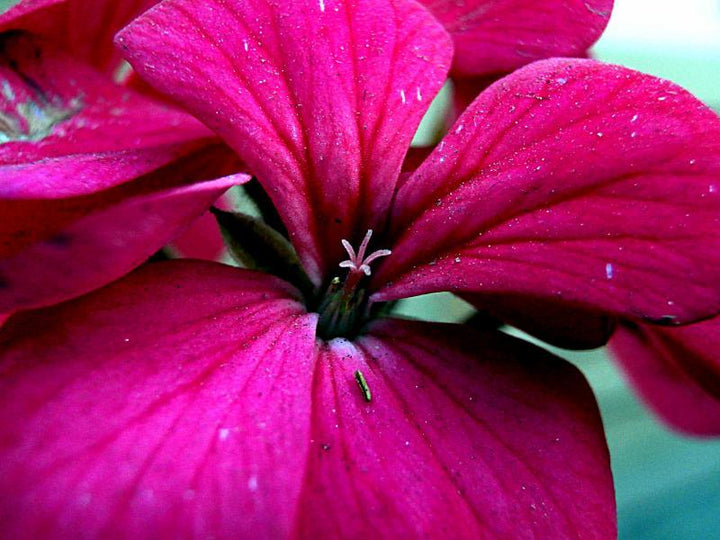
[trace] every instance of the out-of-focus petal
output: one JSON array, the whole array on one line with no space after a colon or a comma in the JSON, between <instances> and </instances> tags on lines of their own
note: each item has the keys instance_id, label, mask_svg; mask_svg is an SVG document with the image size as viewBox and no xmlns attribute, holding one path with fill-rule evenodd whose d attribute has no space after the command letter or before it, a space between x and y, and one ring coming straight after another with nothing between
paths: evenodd
<instances>
[{"instance_id":1,"label":"out-of-focus petal","mask_svg":"<svg viewBox=\"0 0 720 540\"><path fill-rule=\"evenodd\" d=\"M608 22L613 6L612 0L421 0L444 25L452 36L455 48L453 71L455 75L474 76L511 71L536 60L559 56L580 56L598 39Z\"/></svg>"},{"instance_id":2,"label":"out-of-focus petal","mask_svg":"<svg viewBox=\"0 0 720 540\"><path fill-rule=\"evenodd\" d=\"M41 14L43 10L56 9L68 0L16 0L10 6L0 10L0 32L11 30L37 30L38 26L45 27L44 22L45 20Z\"/></svg>"},{"instance_id":3,"label":"out-of-focus petal","mask_svg":"<svg viewBox=\"0 0 720 540\"><path fill-rule=\"evenodd\" d=\"M89 196L54 200L0 202L0 228L5 231L11 230L10 241L0 246L0 312L34 308L59 302L88 292L123 276L181 233L227 189L249 179L246 175L238 174L215 180L201 181L208 164L204 156L192 155L137 181ZM177 187L169 187L168 178L174 178ZM202 149L205 156L209 149Z\"/></svg>"},{"instance_id":4,"label":"out-of-focus petal","mask_svg":"<svg viewBox=\"0 0 720 540\"><path fill-rule=\"evenodd\" d=\"M321 348L313 396L312 447L298 514L298 537L355 538L373 533L379 537L536 538L612 538L615 534L615 504L608 456L599 415L589 386L573 367L537 348L496 333L476 333L462 326L389 321L376 323L356 344L336 339ZM353 376L360 370L372 396L368 403Z\"/></svg>"},{"instance_id":5,"label":"out-of-focus petal","mask_svg":"<svg viewBox=\"0 0 720 540\"><path fill-rule=\"evenodd\" d=\"M0 435L0 527L7 537L235 538L239 536L278 537L290 530L308 456L313 368L315 316L306 314L291 287L273 277L194 260L150 264L108 288L60 306L12 317L1 330Z\"/></svg>"},{"instance_id":6,"label":"out-of-focus petal","mask_svg":"<svg viewBox=\"0 0 720 540\"><path fill-rule=\"evenodd\" d=\"M604 313L588 309L583 306L575 306L552 299L540 299L529 296L503 295L475 295L462 295L464 299L479 309L487 312L494 317L550 344L567 349L577 350L597 348L606 344L615 330L616 320Z\"/></svg>"},{"instance_id":7,"label":"out-of-focus petal","mask_svg":"<svg viewBox=\"0 0 720 540\"><path fill-rule=\"evenodd\" d=\"M554 59L535 63L494 84L475 101L425 163L399 189L393 214L394 254L384 259L375 276L376 287L385 286L375 298L384 300L440 290L506 295L522 295L583 306L590 310L661 324L675 324L709 317L720 310L720 283L717 279L720 255L720 121L716 114L675 84L616 66L605 65L595 61Z\"/></svg>"},{"instance_id":8,"label":"out-of-focus petal","mask_svg":"<svg viewBox=\"0 0 720 540\"><path fill-rule=\"evenodd\" d=\"M157 0L26 0L21 2L0 16L0 31L12 29L30 31L51 41L58 47L63 49L77 59L84 61L98 69L113 75L121 63L121 58L113 44L114 35L135 17L155 4Z\"/></svg>"},{"instance_id":9,"label":"out-of-focus petal","mask_svg":"<svg viewBox=\"0 0 720 540\"><path fill-rule=\"evenodd\" d=\"M720 317L708 321L671 329L659 329L641 325L620 327L610 343L612 352L624 369L633 385L652 409L671 426L689 434L704 435L720 435Z\"/></svg>"},{"instance_id":10,"label":"out-of-focus petal","mask_svg":"<svg viewBox=\"0 0 720 540\"><path fill-rule=\"evenodd\" d=\"M224 251L225 245L216 219L210 212L206 212L194 222L177 238L173 241L172 246L182 258L192 258L216 261L220 259ZM233 206L232 197L229 192L216 201L213 206L230 211Z\"/></svg>"},{"instance_id":11,"label":"out-of-focus petal","mask_svg":"<svg viewBox=\"0 0 720 540\"><path fill-rule=\"evenodd\" d=\"M0 103L0 285L0 311L36 307L84 293L124 274L182 231L189 221L202 213L228 186L248 179L240 176L200 185L197 189L180 186L234 173L235 155L227 148L217 144L217 139L196 120L187 115L123 89L95 71L53 49L52 44L21 35L1 36L0 90L4 99Z\"/></svg>"},{"instance_id":12,"label":"out-of-focus petal","mask_svg":"<svg viewBox=\"0 0 720 540\"><path fill-rule=\"evenodd\" d=\"M118 39L134 68L158 89L173 96L218 133L239 153L276 203L309 275L317 284L344 256L340 240L345 238L358 244L368 229L383 226L401 163L420 119L445 78L451 55L451 42L442 27L417 3L404 0L305 0L290 2L248 3L240 0L196 2L188 0L169 0L153 8L120 33Z\"/></svg>"},{"instance_id":13,"label":"out-of-focus petal","mask_svg":"<svg viewBox=\"0 0 720 540\"><path fill-rule=\"evenodd\" d=\"M34 40L24 36L7 36L0 39L0 88L3 98L0 103L0 195L3 199L52 198L82 195L108 188L154 170L192 151L212 138L212 134L192 117L114 85L109 79L73 59L53 50L51 43Z\"/></svg>"}]
</instances>

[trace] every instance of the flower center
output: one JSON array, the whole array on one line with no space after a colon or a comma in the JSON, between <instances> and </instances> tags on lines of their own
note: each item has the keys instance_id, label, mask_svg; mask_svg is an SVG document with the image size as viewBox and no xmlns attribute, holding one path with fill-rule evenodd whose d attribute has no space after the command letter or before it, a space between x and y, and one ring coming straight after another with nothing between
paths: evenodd
<instances>
[{"instance_id":1,"label":"flower center","mask_svg":"<svg viewBox=\"0 0 720 540\"><path fill-rule=\"evenodd\" d=\"M39 141L51 134L55 126L70 119L81 111L82 106L80 98L73 99L67 106L62 106L60 98L51 98L45 95L40 89L28 84L26 88L14 88L7 80L1 80L0 85L0 97L4 102L4 106L0 111L0 143L20 141ZM24 100L16 95L16 91L23 91ZM35 93L31 98L31 91Z\"/></svg>"},{"instance_id":2,"label":"flower center","mask_svg":"<svg viewBox=\"0 0 720 540\"><path fill-rule=\"evenodd\" d=\"M357 333L365 321L369 318L370 312L365 289L362 285L365 278L371 275L370 264L377 259L391 254L391 250L383 249L375 251L366 256L366 252L372 236L372 230L368 230L356 254L352 246L347 240L343 239L342 244L350 258L341 262L338 266L349 269L344 282L338 277L333 278L322 300L318 309L320 316L318 324L318 335L324 339L331 339L337 337L351 337Z\"/></svg>"}]
</instances>

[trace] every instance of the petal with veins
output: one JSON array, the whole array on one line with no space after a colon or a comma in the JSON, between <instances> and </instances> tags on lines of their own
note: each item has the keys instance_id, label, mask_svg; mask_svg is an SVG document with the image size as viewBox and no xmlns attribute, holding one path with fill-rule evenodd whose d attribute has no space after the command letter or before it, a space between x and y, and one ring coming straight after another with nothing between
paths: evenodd
<instances>
[{"instance_id":1,"label":"petal with veins","mask_svg":"<svg viewBox=\"0 0 720 540\"><path fill-rule=\"evenodd\" d=\"M367 229L383 226L401 163L420 120L445 78L451 55L450 38L428 12L414 2L403 0L329 0L320 6L316 0L257 3L236 0L197 2L189 0L168 0L146 13L119 34L118 40L134 68L155 87L171 95L222 136L236 150L273 199L282 216L311 279L319 284L343 257L340 240L345 238L357 245Z\"/></svg>"},{"instance_id":2,"label":"petal with veins","mask_svg":"<svg viewBox=\"0 0 720 540\"><path fill-rule=\"evenodd\" d=\"M687 322L710 316L720 310L720 282L716 279L720 261L720 118L677 85L620 67L589 60L554 60L534 63L497 82L480 95L427 160L400 186L392 216L393 253L374 273L376 287L391 281L375 298L385 300L440 290L503 295L521 295L584 306L589 310L665 324Z\"/></svg>"},{"instance_id":3,"label":"petal with veins","mask_svg":"<svg viewBox=\"0 0 720 540\"><path fill-rule=\"evenodd\" d=\"M589 386L574 368L537 348L498 333L476 333L462 326L379 320L354 344L338 338L321 347L313 396L312 447L298 514L297 537L354 538L372 533L381 537L514 538L525 535L540 538L609 538L615 535L615 504L609 462L599 415ZM353 377L360 370L373 397L369 403Z\"/></svg>"},{"instance_id":4,"label":"petal with veins","mask_svg":"<svg viewBox=\"0 0 720 540\"><path fill-rule=\"evenodd\" d=\"M613 488L601 423L591 391L577 370L533 346L496 333L477 333L460 326L390 321L378 322L354 344L343 340L315 342L315 316L304 311L293 288L270 276L194 260L149 264L116 284L58 307L12 316L0 331L0 420L4 427L0 443L0 524L5 532L39 537L50 531L67 536L196 537L278 536L353 537L372 531L382 537L415 533L432 537L451 528L460 538L493 535L511 537L531 531L538 537L612 537L615 533ZM373 396L369 403L354 379L360 369Z\"/></svg>"},{"instance_id":5,"label":"petal with veins","mask_svg":"<svg viewBox=\"0 0 720 540\"><path fill-rule=\"evenodd\" d=\"M291 287L272 277L215 264L190 260L149 264L119 283L75 301L47 310L14 316L3 326L0 341L2 353L2 436L0 440L0 526L8 537L120 537L130 538L237 537L238 531L252 532L259 537L277 537L291 528L292 511L301 486L309 444L309 420L315 316L306 314Z\"/></svg>"}]
</instances>

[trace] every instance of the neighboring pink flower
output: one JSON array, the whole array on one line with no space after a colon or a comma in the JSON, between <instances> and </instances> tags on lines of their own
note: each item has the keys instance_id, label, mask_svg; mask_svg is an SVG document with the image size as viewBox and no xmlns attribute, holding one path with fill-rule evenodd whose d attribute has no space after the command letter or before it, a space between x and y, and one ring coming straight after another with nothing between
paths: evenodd
<instances>
[{"instance_id":1,"label":"neighboring pink flower","mask_svg":"<svg viewBox=\"0 0 720 540\"><path fill-rule=\"evenodd\" d=\"M715 278L720 256L719 201L710 188L720 172L720 120L678 86L625 69L586 60L547 60L530 65L486 89L416 171L401 175L401 166L417 124L451 67L451 40L440 25L416 2L400 0L205 1L167 0L122 31L120 42L140 74L204 121L238 152L275 202L312 285L304 295L293 283L266 274L194 260L147 265L115 284L63 305L10 317L0 335L3 358L0 386L0 523L9 536L238 537L349 537L368 536L606 538L616 535L612 481L600 419L589 388L576 369L538 349L493 331L375 317L382 302L438 290L451 290L506 309L563 339L579 325L544 321L544 311L589 319L686 323L720 312L720 287Z\"/></svg>"},{"instance_id":2,"label":"neighboring pink flower","mask_svg":"<svg viewBox=\"0 0 720 540\"><path fill-rule=\"evenodd\" d=\"M446 28L452 37L455 50L452 69L453 76L462 78L492 75L507 73L534 61L551 57L572 56L584 56L589 47L600 37L608 22L613 6L612 0L420 0Z\"/></svg>"},{"instance_id":3,"label":"neighboring pink flower","mask_svg":"<svg viewBox=\"0 0 720 540\"><path fill-rule=\"evenodd\" d=\"M643 324L624 324L614 335L610 345L612 351L643 398L656 413L671 426L684 432L697 435L720 435L720 318L716 317L711 320L681 327L657 329Z\"/></svg>"},{"instance_id":4,"label":"neighboring pink flower","mask_svg":"<svg viewBox=\"0 0 720 540\"><path fill-rule=\"evenodd\" d=\"M585 57L589 48L598 39L608 23L613 6L612 0L420 0L444 25L453 39L455 52L452 69L452 109L449 116L450 126L483 89L504 75L533 61L553 57Z\"/></svg>"},{"instance_id":5,"label":"neighboring pink flower","mask_svg":"<svg viewBox=\"0 0 720 540\"><path fill-rule=\"evenodd\" d=\"M79 0L22 2L0 15L0 63L0 313L52 304L84 293L124 275L181 232L230 186L245 180L244 176L215 177L234 172L235 159L205 127L188 115L112 82L122 73L119 56L112 50L114 32L152 2L120 2Z\"/></svg>"}]
</instances>

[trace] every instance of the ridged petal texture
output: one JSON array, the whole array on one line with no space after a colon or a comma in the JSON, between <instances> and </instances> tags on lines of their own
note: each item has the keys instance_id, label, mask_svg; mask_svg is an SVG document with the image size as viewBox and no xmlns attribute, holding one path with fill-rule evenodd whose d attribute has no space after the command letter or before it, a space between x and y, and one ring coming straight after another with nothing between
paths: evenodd
<instances>
[{"instance_id":1,"label":"ridged petal texture","mask_svg":"<svg viewBox=\"0 0 720 540\"><path fill-rule=\"evenodd\" d=\"M306 313L292 288L273 277L210 263L176 261L146 265L121 281L89 295L50 309L13 316L0 331L0 478L0 526L9 537L264 537L452 536L461 538L552 537L608 538L615 535L613 488L600 418L589 387L576 369L536 348L497 333L477 333L462 327L388 320L379 322L354 343L339 339L327 343L315 341L316 315ZM356 371L362 372L371 396L368 402L356 382Z\"/></svg>"},{"instance_id":2,"label":"ridged petal texture","mask_svg":"<svg viewBox=\"0 0 720 540\"><path fill-rule=\"evenodd\" d=\"M414 2L394 0L205 1L169 0L153 8L120 33L118 40L134 68L156 88L171 95L226 140L235 149L264 186L278 208L311 278L318 284L344 257L340 241L343 237L357 245L368 229L383 226L401 163L421 117L443 82L453 53L448 35L429 13Z\"/></svg>"},{"instance_id":3,"label":"ridged petal texture","mask_svg":"<svg viewBox=\"0 0 720 540\"><path fill-rule=\"evenodd\" d=\"M600 36L609 20L614 0L420 0L445 26L451 34L455 47L453 75L473 76L507 72L537 60L557 56L583 56L585 52Z\"/></svg>"},{"instance_id":4,"label":"ridged petal texture","mask_svg":"<svg viewBox=\"0 0 720 540\"><path fill-rule=\"evenodd\" d=\"M611 349L636 389L651 408L672 427L690 434L720 436L720 317L680 328L657 329L643 325L621 327L610 342Z\"/></svg>"},{"instance_id":5,"label":"ridged petal texture","mask_svg":"<svg viewBox=\"0 0 720 540\"><path fill-rule=\"evenodd\" d=\"M712 111L675 84L619 67L588 60L553 59L534 63L497 82L480 95L427 160L399 188L392 215L393 255L385 259L374 277L379 301L441 290L527 297L659 324L677 324L715 315L720 307L720 285L717 279L720 255L720 120Z\"/></svg>"}]
</instances>

